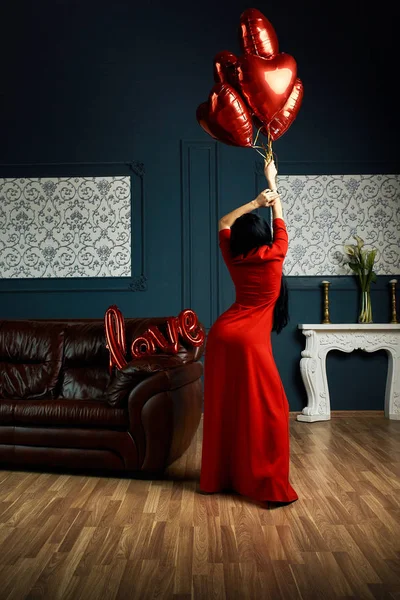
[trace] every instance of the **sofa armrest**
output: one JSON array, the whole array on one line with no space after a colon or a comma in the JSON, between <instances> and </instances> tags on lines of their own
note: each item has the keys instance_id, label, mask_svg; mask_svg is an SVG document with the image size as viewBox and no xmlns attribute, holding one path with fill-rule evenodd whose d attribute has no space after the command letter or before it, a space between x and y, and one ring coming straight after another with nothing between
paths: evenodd
<instances>
[{"instance_id":1,"label":"sofa armrest","mask_svg":"<svg viewBox=\"0 0 400 600\"><path fill-rule=\"evenodd\" d=\"M121 407L126 405L127 399L131 391L141 382L158 372L164 371L168 369L174 369L183 365L184 363L181 358L175 355L153 355L143 358L134 360L129 363L123 368L116 371L105 392L108 404L114 407Z\"/></svg>"},{"instance_id":2,"label":"sofa armrest","mask_svg":"<svg viewBox=\"0 0 400 600\"><path fill-rule=\"evenodd\" d=\"M155 414L157 411L157 426L165 426L167 429L167 424L171 422L173 409L171 398L174 392L199 380L203 372L203 366L201 362L194 362L172 369L161 371L150 376L137 385L130 393L128 397L128 402L129 424L130 432L136 444L138 452L139 464L142 465L146 454L146 434L142 416L143 409L153 400L154 405L158 404L157 409L153 409ZM151 408L146 413L146 422L151 418Z\"/></svg>"}]
</instances>

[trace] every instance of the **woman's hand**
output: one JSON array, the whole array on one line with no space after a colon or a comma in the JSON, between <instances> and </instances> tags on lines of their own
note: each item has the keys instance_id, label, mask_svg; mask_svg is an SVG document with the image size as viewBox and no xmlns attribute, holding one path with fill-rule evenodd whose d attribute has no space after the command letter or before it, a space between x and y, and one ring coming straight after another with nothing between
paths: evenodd
<instances>
[{"instance_id":1,"label":"woman's hand","mask_svg":"<svg viewBox=\"0 0 400 600\"><path fill-rule=\"evenodd\" d=\"M264 173L266 178L268 182L271 187L275 187L276 180L277 174L277 169L273 159L271 159L271 160L268 164L266 160L265 162L264 169Z\"/></svg>"},{"instance_id":2,"label":"woman's hand","mask_svg":"<svg viewBox=\"0 0 400 600\"><path fill-rule=\"evenodd\" d=\"M262 191L253 202L257 205L257 208L274 206L275 202L279 199L279 195L276 191L272 191L268 189Z\"/></svg>"}]
</instances>

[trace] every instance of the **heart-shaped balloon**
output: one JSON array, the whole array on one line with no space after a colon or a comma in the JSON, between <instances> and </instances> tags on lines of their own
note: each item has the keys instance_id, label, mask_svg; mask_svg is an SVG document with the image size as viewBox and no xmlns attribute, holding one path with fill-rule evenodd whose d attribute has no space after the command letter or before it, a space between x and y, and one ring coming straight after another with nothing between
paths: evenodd
<instances>
[{"instance_id":1,"label":"heart-shaped balloon","mask_svg":"<svg viewBox=\"0 0 400 600\"><path fill-rule=\"evenodd\" d=\"M285 105L273 118L269 124L269 128L271 139L274 141L283 135L288 129L296 118L300 108L303 99L304 91L303 85L301 80L297 78L292 91Z\"/></svg>"},{"instance_id":2,"label":"heart-shaped balloon","mask_svg":"<svg viewBox=\"0 0 400 600\"><path fill-rule=\"evenodd\" d=\"M214 58L213 64L214 66L214 81L218 83L226 82L233 86L236 89L238 86L237 72L236 69L238 59L236 55L229 51L220 51Z\"/></svg>"},{"instance_id":3,"label":"heart-shaped balloon","mask_svg":"<svg viewBox=\"0 0 400 600\"><path fill-rule=\"evenodd\" d=\"M269 59L249 54L245 55L238 59L238 65L237 69L240 88L246 101L256 116L264 123L268 123L274 117L277 112L283 108L291 93L296 79L297 71L296 60L290 55L283 52Z\"/></svg>"},{"instance_id":4,"label":"heart-shaped balloon","mask_svg":"<svg viewBox=\"0 0 400 600\"><path fill-rule=\"evenodd\" d=\"M196 112L196 118L203 129L214 138L227 144L237 146L248 147L252 147L252 132L253 128L252 124L251 115L245 103L236 90L230 85L226 83L216 83L212 89L209 96L208 102L200 104Z\"/></svg>"},{"instance_id":5,"label":"heart-shaped balloon","mask_svg":"<svg viewBox=\"0 0 400 600\"><path fill-rule=\"evenodd\" d=\"M214 138L214 139L219 140L219 136L224 133L215 125L210 125L209 120L209 106L208 102L202 102L198 107L196 111L196 118L199 124L207 134Z\"/></svg>"},{"instance_id":6,"label":"heart-shaped balloon","mask_svg":"<svg viewBox=\"0 0 400 600\"><path fill-rule=\"evenodd\" d=\"M266 58L270 58L278 54L279 50L277 35L272 25L266 17L257 9L251 8L244 11L240 17L239 38L239 43L244 54L254 54Z\"/></svg>"}]
</instances>

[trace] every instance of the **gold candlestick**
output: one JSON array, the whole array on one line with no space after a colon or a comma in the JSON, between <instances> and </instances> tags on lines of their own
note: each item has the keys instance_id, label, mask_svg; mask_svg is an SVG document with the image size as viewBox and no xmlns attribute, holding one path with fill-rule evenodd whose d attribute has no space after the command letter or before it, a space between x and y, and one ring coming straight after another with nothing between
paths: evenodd
<instances>
[{"instance_id":1,"label":"gold candlestick","mask_svg":"<svg viewBox=\"0 0 400 600\"><path fill-rule=\"evenodd\" d=\"M330 281L325 280L321 282L324 290L324 309L323 314L324 318L323 319L322 324L329 324L331 323L330 319L329 308L329 296L328 292L330 283Z\"/></svg>"},{"instance_id":2,"label":"gold candlestick","mask_svg":"<svg viewBox=\"0 0 400 600\"><path fill-rule=\"evenodd\" d=\"M397 281L398 280L394 279L389 282L391 286L391 298L392 318L391 323L394 324L398 324L396 308L396 287Z\"/></svg>"}]
</instances>

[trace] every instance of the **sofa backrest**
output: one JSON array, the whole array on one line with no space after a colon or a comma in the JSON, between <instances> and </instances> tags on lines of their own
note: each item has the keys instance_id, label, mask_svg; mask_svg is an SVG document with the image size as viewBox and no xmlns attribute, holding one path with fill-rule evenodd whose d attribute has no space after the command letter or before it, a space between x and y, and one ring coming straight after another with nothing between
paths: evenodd
<instances>
[{"instance_id":1,"label":"sofa backrest","mask_svg":"<svg viewBox=\"0 0 400 600\"><path fill-rule=\"evenodd\" d=\"M64 322L64 354L59 393L60 397L68 399L95 399L104 396L110 379L109 370L109 354L106 346L103 321L99 320L78 321Z\"/></svg>"},{"instance_id":2,"label":"sofa backrest","mask_svg":"<svg viewBox=\"0 0 400 600\"><path fill-rule=\"evenodd\" d=\"M58 326L50 326L36 321L0 321L0 397L6 398L29 399L51 397L55 396L62 363L64 339L63 329Z\"/></svg>"},{"instance_id":3,"label":"sofa backrest","mask_svg":"<svg viewBox=\"0 0 400 600\"><path fill-rule=\"evenodd\" d=\"M0 369L3 363L14 365L13 370L9 368L5 376L0 370L0 397L36 397L49 395L67 399L97 399L104 396L110 380L109 367L109 352L106 346L104 323L104 319L84 319L54 320L0 321ZM133 360L129 349L133 340L144 333L150 325L157 325L162 332L167 318L131 318L125 320L127 347L127 361ZM203 349L183 345L181 339L178 354L183 363L192 362L201 358ZM24 375L18 388L18 373L22 370ZM29 365L29 368L22 369L21 364ZM27 396L17 395L23 393L25 387ZM45 374L49 374L49 379L45 380ZM15 375L7 375L9 370Z\"/></svg>"}]
</instances>

